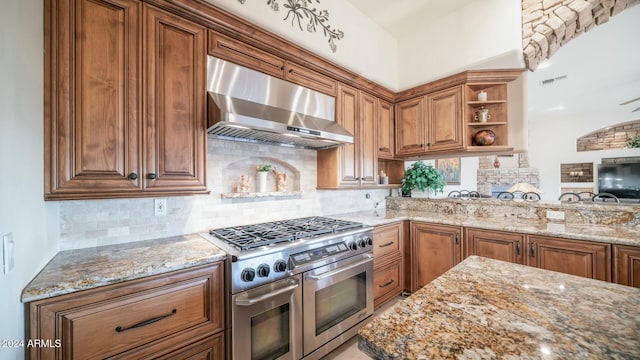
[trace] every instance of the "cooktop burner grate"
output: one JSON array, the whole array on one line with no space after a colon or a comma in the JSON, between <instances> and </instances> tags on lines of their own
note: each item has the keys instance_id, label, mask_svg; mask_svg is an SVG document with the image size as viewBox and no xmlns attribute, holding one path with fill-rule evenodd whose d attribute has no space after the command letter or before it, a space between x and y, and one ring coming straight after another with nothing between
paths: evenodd
<instances>
[{"instance_id":1,"label":"cooktop burner grate","mask_svg":"<svg viewBox=\"0 0 640 360\"><path fill-rule=\"evenodd\" d=\"M306 217L302 218L270 222L251 225L232 227L210 230L210 234L241 250L247 250L263 246L292 241L334 233L351 229L362 227L361 223L322 217Z\"/></svg>"}]
</instances>

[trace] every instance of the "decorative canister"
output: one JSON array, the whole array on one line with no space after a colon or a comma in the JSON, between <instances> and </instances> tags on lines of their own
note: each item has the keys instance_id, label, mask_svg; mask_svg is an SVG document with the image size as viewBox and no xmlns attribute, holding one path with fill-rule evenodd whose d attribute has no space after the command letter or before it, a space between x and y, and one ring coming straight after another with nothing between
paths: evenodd
<instances>
[{"instance_id":1,"label":"decorative canister","mask_svg":"<svg viewBox=\"0 0 640 360\"><path fill-rule=\"evenodd\" d=\"M475 145L482 146L492 145L495 141L496 139L496 135L493 131L488 129L484 129L479 131L474 134L473 138L473 142Z\"/></svg>"},{"instance_id":2,"label":"decorative canister","mask_svg":"<svg viewBox=\"0 0 640 360\"><path fill-rule=\"evenodd\" d=\"M487 93L485 91L481 90L478 94L478 101L483 101L481 102L487 101Z\"/></svg>"},{"instance_id":3,"label":"decorative canister","mask_svg":"<svg viewBox=\"0 0 640 360\"><path fill-rule=\"evenodd\" d=\"M488 109L483 107L480 107L477 111L475 116L474 117L475 120L482 123L486 123L490 118L491 120L491 116Z\"/></svg>"}]
</instances>

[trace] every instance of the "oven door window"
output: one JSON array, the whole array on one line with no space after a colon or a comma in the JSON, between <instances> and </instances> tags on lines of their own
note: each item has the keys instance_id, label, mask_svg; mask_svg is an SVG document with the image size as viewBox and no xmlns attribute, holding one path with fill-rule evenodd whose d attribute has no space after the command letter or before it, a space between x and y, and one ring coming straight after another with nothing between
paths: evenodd
<instances>
[{"instance_id":1,"label":"oven door window","mask_svg":"<svg viewBox=\"0 0 640 360\"><path fill-rule=\"evenodd\" d=\"M353 315L367 308L366 299L366 271L354 276L353 276L315 292L315 304L316 336Z\"/></svg>"},{"instance_id":2,"label":"oven door window","mask_svg":"<svg viewBox=\"0 0 640 360\"><path fill-rule=\"evenodd\" d=\"M251 360L266 360L275 359L290 352L290 316L289 305L288 303L252 317L251 320Z\"/></svg>"}]
</instances>

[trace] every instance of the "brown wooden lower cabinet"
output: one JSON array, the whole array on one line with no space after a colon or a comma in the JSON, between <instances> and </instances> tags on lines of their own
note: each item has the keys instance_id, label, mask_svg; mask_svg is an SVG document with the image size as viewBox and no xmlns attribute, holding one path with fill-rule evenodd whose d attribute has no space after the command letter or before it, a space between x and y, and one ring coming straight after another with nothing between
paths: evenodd
<instances>
[{"instance_id":1,"label":"brown wooden lower cabinet","mask_svg":"<svg viewBox=\"0 0 640 360\"><path fill-rule=\"evenodd\" d=\"M636 247L617 245L613 245L613 282L638 288L640 288L640 247Z\"/></svg>"},{"instance_id":2,"label":"brown wooden lower cabinet","mask_svg":"<svg viewBox=\"0 0 640 360\"><path fill-rule=\"evenodd\" d=\"M404 254L403 249L404 244L403 237L403 222L388 224L375 227L373 236L374 256L374 273L373 277L374 307L378 307L392 298L402 293L404 286L404 263L403 258Z\"/></svg>"},{"instance_id":3,"label":"brown wooden lower cabinet","mask_svg":"<svg viewBox=\"0 0 640 360\"><path fill-rule=\"evenodd\" d=\"M412 221L411 226L411 255L412 275L410 291L416 291L459 263L462 258L462 228L457 226L431 224L422 222Z\"/></svg>"},{"instance_id":4,"label":"brown wooden lower cabinet","mask_svg":"<svg viewBox=\"0 0 640 360\"><path fill-rule=\"evenodd\" d=\"M30 339L59 340L60 347L36 347L28 349L29 359L102 359L107 358L130 359L222 359L224 355L223 339L224 321L224 267L222 261L212 264L168 273L36 301L29 303L29 326L28 333Z\"/></svg>"},{"instance_id":5,"label":"brown wooden lower cabinet","mask_svg":"<svg viewBox=\"0 0 640 360\"><path fill-rule=\"evenodd\" d=\"M534 235L527 235L527 251L525 264L547 270L555 271L590 278L606 281L611 281L611 255L610 244Z\"/></svg>"},{"instance_id":6,"label":"brown wooden lower cabinet","mask_svg":"<svg viewBox=\"0 0 640 360\"><path fill-rule=\"evenodd\" d=\"M475 255L509 262L522 264L524 259L523 254L525 246L525 236L521 234L506 232L469 228L465 228L464 253L464 258L471 255Z\"/></svg>"}]
</instances>

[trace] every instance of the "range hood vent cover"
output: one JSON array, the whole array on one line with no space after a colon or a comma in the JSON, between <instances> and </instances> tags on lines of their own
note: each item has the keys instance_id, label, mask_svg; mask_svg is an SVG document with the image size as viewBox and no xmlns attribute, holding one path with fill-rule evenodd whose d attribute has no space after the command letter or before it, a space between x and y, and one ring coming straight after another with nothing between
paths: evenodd
<instances>
[{"instance_id":1,"label":"range hood vent cover","mask_svg":"<svg viewBox=\"0 0 640 360\"><path fill-rule=\"evenodd\" d=\"M314 149L324 149L353 143L353 135L335 122L335 98L301 86L228 62L209 56L207 65L208 117L208 134L213 137L229 140L236 140L248 142L256 142Z\"/></svg>"}]
</instances>

